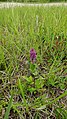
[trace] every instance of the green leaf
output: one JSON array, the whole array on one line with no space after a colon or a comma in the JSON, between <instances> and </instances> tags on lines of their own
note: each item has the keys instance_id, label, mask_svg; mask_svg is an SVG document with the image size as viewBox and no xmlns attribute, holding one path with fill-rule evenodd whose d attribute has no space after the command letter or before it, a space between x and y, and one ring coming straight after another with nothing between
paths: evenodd
<instances>
[{"instance_id":1,"label":"green leaf","mask_svg":"<svg viewBox=\"0 0 67 119\"><path fill-rule=\"evenodd\" d=\"M23 85L22 87L21 81L22 80L18 79L19 83L19 86L20 92L24 101L24 103L26 107L26 111L28 112L28 107L26 102L25 95L23 89Z\"/></svg>"},{"instance_id":2,"label":"green leaf","mask_svg":"<svg viewBox=\"0 0 67 119\"><path fill-rule=\"evenodd\" d=\"M28 77L25 76L25 79L30 83L33 81L32 76Z\"/></svg>"},{"instance_id":3,"label":"green leaf","mask_svg":"<svg viewBox=\"0 0 67 119\"><path fill-rule=\"evenodd\" d=\"M37 90L35 89L37 88L32 88L34 87L30 88L27 90L31 92L31 93Z\"/></svg>"},{"instance_id":4,"label":"green leaf","mask_svg":"<svg viewBox=\"0 0 67 119\"><path fill-rule=\"evenodd\" d=\"M32 73L34 73L36 68L35 65L35 64L30 63L30 69Z\"/></svg>"},{"instance_id":5,"label":"green leaf","mask_svg":"<svg viewBox=\"0 0 67 119\"><path fill-rule=\"evenodd\" d=\"M13 95L12 95L9 102L5 115L4 119L9 119L9 115L11 107L12 107L12 103Z\"/></svg>"},{"instance_id":6,"label":"green leaf","mask_svg":"<svg viewBox=\"0 0 67 119\"><path fill-rule=\"evenodd\" d=\"M42 88L44 85L44 80L40 75L40 78L35 80L35 87L38 89Z\"/></svg>"}]
</instances>

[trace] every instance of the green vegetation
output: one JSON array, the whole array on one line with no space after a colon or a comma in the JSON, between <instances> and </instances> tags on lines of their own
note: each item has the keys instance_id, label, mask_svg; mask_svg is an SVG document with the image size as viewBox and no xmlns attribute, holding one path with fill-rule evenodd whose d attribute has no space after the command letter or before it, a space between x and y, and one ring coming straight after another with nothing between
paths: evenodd
<instances>
[{"instance_id":1,"label":"green vegetation","mask_svg":"<svg viewBox=\"0 0 67 119\"><path fill-rule=\"evenodd\" d=\"M17 118L17 117L21 119L29 118L34 119L42 119L47 117L47 119L54 119L52 118L61 119L66 119L67 114L66 105L66 97L67 93L66 89L67 83L67 8L65 7L14 7L16 8L4 9L0 9L0 118L4 119L9 118ZM33 64L31 63L30 58L30 48L34 48L37 54L35 63Z\"/></svg>"},{"instance_id":2,"label":"green vegetation","mask_svg":"<svg viewBox=\"0 0 67 119\"><path fill-rule=\"evenodd\" d=\"M11 1L18 2L36 2L41 3L45 2L43 3L48 2L66 2L67 0L0 0L0 1L4 1L2 2L6 1L11 2Z\"/></svg>"}]
</instances>

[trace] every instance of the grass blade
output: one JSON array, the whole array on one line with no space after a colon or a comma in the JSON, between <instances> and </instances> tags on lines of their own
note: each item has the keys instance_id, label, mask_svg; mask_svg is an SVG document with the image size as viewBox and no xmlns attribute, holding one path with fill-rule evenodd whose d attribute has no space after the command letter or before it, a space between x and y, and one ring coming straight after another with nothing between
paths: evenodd
<instances>
[{"instance_id":1,"label":"grass blade","mask_svg":"<svg viewBox=\"0 0 67 119\"><path fill-rule=\"evenodd\" d=\"M23 98L25 106L26 106L26 110L28 113L28 108L25 97L22 85L20 79L19 80L19 84L20 92Z\"/></svg>"},{"instance_id":2,"label":"grass blade","mask_svg":"<svg viewBox=\"0 0 67 119\"><path fill-rule=\"evenodd\" d=\"M4 119L9 119L9 115L11 107L12 107L12 103L13 95L12 95L9 102L7 109L5 114Z\"/></svg>"},{"instance_id":3,"label":"grass blade","mask_svg":"<svg viewBox=\"0 0 67 119\"><path fill-rule=\"evenodd\" d=\"M66 96L67 95L67 91L66 91L58 97L53 100L52 101L47 103L47 104L44 105L39 108L37 108L37 110L41 110L45 108L46 106L54 103L60 99Z\"/></svg>"}]
</instances>

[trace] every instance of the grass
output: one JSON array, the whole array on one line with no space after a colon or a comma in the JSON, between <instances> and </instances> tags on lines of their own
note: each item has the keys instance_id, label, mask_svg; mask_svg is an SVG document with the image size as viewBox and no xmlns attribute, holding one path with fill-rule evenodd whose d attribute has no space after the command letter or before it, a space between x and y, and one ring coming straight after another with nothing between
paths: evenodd
<instances>
[{"instance_id":1,"label":"grass","mask_svg":"<svg viewBox=\"0 0 67 119\"><path fill-rule=\"evenodd\" d=\"M38 3L42 3L55 2L67 2L67 0L0 0L3 2L7 1L8 2L26 2L29 3L27 2Z\"/></svg>"},{"instance_id":2,"label":"grass","mask_svg":"<svg viewBox=\"0 0 67 119\"><path fill-rule=\"evenodd\" d=\"M0 9L0 118L8 118L17 119L17 117L21 119L44 119L54 119L52 118L61 119L66 119L67 112L66 108L67 84L67 44L67 8L63 6L61 7L42 7L44 8L38 7L22 7L10 8ZM36 62L33 65L30 60L30 48L34 48L37 54Z\"/></svg>"},{"instance_id":3,"label":"grass","mask_svg":"<svg viewBox=\"0 0 67 119\"><path fill-rule=\"evenodd\" d=\"M8 106L7 109L7 111L6 111L4 119L8 119L9 117L10 110L12 105L12 101L13 95L12 95Z\"/></svg>"}]
</instances>

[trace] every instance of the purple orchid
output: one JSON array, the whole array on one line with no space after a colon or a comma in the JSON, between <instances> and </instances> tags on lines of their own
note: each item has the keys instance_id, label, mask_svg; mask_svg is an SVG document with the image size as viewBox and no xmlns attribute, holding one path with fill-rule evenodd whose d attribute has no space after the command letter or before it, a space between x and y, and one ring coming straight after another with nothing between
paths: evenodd
<instances>
[{"instance_id":1,"label":"purple orchid","mask_svg":"<svg viewBox=\"0 0 67 119\"><path fill-rule=\"evenodd\" d=\"M30 51L30 59L33 64L36 60L36 52L33 47Z\"/></svg>"}]
</instances>

